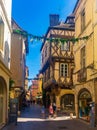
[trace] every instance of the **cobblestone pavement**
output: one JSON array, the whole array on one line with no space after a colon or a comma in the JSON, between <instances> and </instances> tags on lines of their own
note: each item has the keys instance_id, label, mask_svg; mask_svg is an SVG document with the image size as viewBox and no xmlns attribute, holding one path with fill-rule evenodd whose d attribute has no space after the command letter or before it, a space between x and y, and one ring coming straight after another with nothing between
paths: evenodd
<instances>
[{"instance_id":1,"label":"cobblestone pavement","mask_svg":"<svg viewBox=\"0 0 97 130\"><path fill-rule=\"evenodd\" d=\"M50 118L49 120L48 115L47 113L46 118L47 119L42 119L40 112L40 108L41 110L40 106L36 105L32 105L30 108L26 108L24 111L23 110L21 116L18 118L18 122L16 126L14 123L12 123L9 125L4 127L2 130L97 130L97 127L93 128L94 129L89 128L89 124L83 121L79 120L78 121L75 117L72 119L71 120L69 116L67 116L61 115L55 118Z\"/></svg>"}]
</instances>

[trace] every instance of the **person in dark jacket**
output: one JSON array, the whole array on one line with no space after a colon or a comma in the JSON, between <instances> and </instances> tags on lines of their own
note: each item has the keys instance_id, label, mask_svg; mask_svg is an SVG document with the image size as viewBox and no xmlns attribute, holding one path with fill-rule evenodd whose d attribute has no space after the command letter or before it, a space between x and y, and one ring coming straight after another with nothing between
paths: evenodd
<instances>
[{"instance_id":1,"label":"person in dark jacket","mask_svg":"<svg viewBox=\"0 0 97 130\"><path fill-rule=\"evenodd\" d=\"M52 102L49 107L49 118L53 116L54 113L53 108Z\"/></svg>"},{"instance_id":2,"label":"person in dark jacket","mask_svg":"<svg viewBox=\"0 0 97 130\"><path fill-rule=\"evenodd\" d=\"M56 105L57 104L53 103L53 116L55 119L56 115Z\"/></svg>"}]
</instances>

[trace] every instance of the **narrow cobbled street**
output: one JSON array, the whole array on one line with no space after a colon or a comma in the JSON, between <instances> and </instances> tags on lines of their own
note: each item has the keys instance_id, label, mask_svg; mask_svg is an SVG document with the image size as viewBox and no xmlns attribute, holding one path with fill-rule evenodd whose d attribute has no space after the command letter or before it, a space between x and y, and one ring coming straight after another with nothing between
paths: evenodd
<instances>
[{"instance_id":1,"label":"narrow cobbled street","mask_svg":"<svg viewBox=\"0 0 97 130\"><path fill-rule=\"evenodd\" d=\"M89 124L80 120L78 120L74 118L75 119L70 119L70 117L69 116L61 115L61 114L59 115L55 118L50 118L49 120L48 115L48 113L46 113L46 118L44 119L43 120L40 113L41 107L38 105L33 105L29 107L22 111L21 115L18 119L17 125L16 125L13 123L12 123L7 126L6 126L1 130L88 130L88 129L90 130L89 125ZM97 128L97 127L93 129L94 130L96 130Z\"/></svg>"}]
</instances>

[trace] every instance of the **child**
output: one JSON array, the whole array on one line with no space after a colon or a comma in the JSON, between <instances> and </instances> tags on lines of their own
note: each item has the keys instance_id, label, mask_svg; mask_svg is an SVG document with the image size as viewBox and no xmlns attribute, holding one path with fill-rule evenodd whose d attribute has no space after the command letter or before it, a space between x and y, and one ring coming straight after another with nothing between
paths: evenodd
<instances>
[{"instance_id":1,"label":"child","mask_svg":"<svg viewBox=\"0 0 97 130\"><path fill-rule=\"evenodd\" d=\"M41 111L42 118L45 118L45 108L46 107L42 106Z\"/></svg>"},{"instance_id":2,"label":"child","mask_svg":"<svg viewBox=\"0 0 97 130\"><path fill-rule=\"evenodd\" d=\"M49 107L49 117L52 117L53 115L53 109L52 102Z\"/></svg>"},{"instance_id":3,"label":"child","mask_svg":"<svg viewBox=\"0 0 97 130\"><path fill-rule=\"evenodd\" d=\"M54 112L53 117L56 118L56 105L57 104L53 103L53 114Z\"/></svg>"}]
</instances>

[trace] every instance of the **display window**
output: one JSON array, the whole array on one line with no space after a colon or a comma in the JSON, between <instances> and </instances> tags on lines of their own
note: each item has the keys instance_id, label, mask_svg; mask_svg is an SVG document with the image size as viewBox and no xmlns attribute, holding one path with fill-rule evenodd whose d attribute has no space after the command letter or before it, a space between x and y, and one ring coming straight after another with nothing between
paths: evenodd
<instances>
[{"instance_id":1,"label":"display window","mask_svg":"<svg viewBox=\"0 0 97 130\"><path fill-rule=\"evenodd\" d=\"M65 94L65 95L61 97L61 106L62 110L66 110L65 111L67 110L74 111L75 107L74 103L75 105L74 100L74 95L72 94Z\"/></svg>"},{"instance_id":2,"label":"display window","mask_svg":"<svg viewBox=\"0 0 97 130\"><path fill-rule=\"evenodd\" d=\"M85 91L81 92L79 96L79 101L78 99L79 103L78 106L79 104L79 118L83 119L84 120L89 121L90 105L90 103L92 100L90 93L88 91Z\"/></svg>"},{"instance_id":3,"label":"display window","mask_svg":"<svg viewBox=\"0 0 97 130\"><path fill-rule=\"evenodd\" d=\"M4 102L3 98L4 100L3 94L4 96L3 92L3 88L4 87L0 86L0 125L3 121L3 103L4 105L3 100Z\"/></svg>"}]
</instances>

